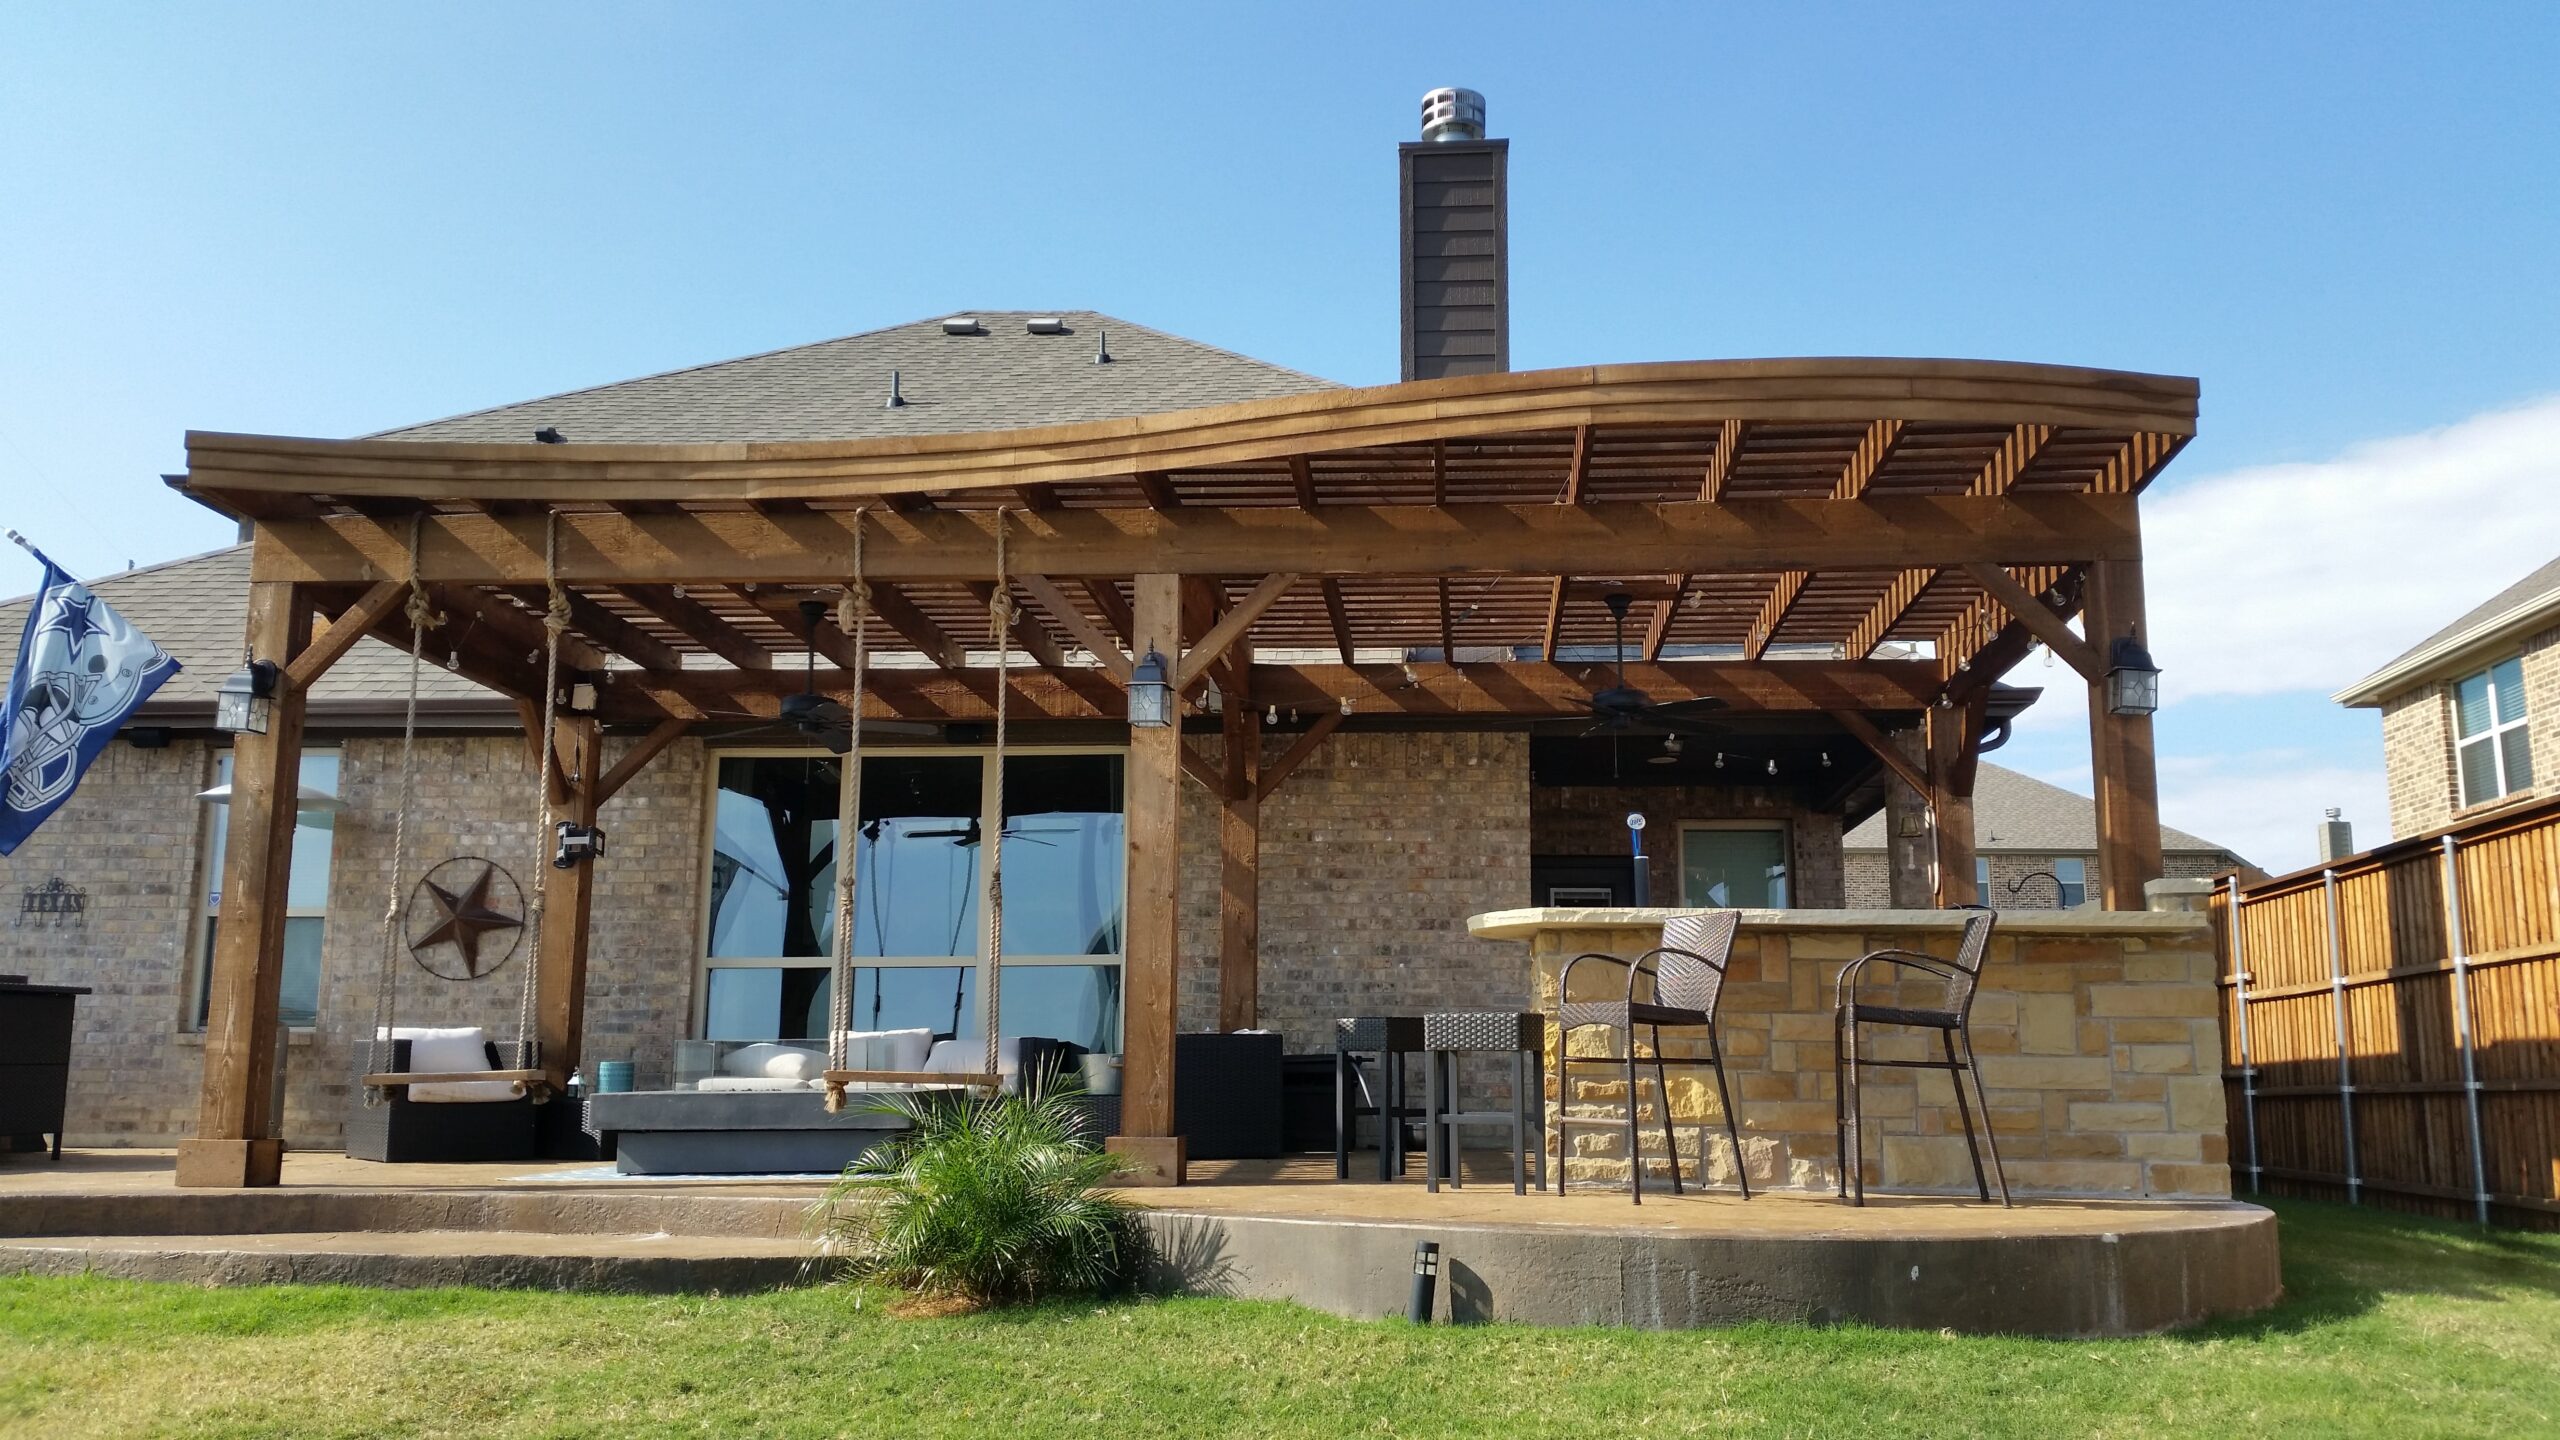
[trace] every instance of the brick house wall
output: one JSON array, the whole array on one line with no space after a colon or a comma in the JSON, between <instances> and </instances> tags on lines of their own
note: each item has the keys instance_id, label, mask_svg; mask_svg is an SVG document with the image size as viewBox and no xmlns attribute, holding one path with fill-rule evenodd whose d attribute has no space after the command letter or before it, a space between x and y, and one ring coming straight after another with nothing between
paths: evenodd
<instances>
[{"instance_id":1,"label":"brick house wall","mask_svg":"<svg viewBox=\"0 0 2560 1440\"><path fill-rule=\"evenodd\" d=\"M2462 816L2453 693L2461 675L2425 683L2386 698L2381 705L2384 757L2393 836L2405 837L2448 826ZM2501 802L2560 794L2560 626L2529 636L2520 646L2535 784L2517 796L2501 797ZM2485 665L2471 665L2462 674L2476 674Z\"/></svg>"},{"instance_id":2,"label":"brick house wall","mask_svg":"<svg viewBox=\"0 0 2560 1440\"><path fill-rule=\"evenodd\" d=\"M1982 852L1990 861L1995 904L2001 909L2044 910L2059 909L2057 888L2049 881L2025 878L2039 872L2052 873L2056 859L2077 858L2084 862L2086 881L2092 900L2096 895L2100 870L2095 852L2054 851L2042 853ZM1890 909L1890 870L1887 852L1860 849L1847 851L1843 856L1848 909ZM2208 878L2242 867L2239 858L2220 850L2174 850L2164 853L2164 875L2169 878ZM2014 894L2008 886L2021 884Z\"/></svg>"}]
</instances>

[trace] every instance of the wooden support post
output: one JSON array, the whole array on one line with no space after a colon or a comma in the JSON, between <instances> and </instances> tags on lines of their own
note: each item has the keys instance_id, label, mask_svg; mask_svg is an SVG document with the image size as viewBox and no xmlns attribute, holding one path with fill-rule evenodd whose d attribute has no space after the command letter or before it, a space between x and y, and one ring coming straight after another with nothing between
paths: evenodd
<instances>
[{"instance_id":1,"label":"wooden support post","mask_svg":"<svg viewBox=\"0 0 2560 1440\"><path fill-rule=\"evenodd\" d=\"M1221 918L1219 1028L1223 1031L1250 1029L1258 1024L1258 852L1259 804L1257 789L1261 743L1261 716L1249 694L1227 693L1223 709L1224 783L1221 799Z\"/></svg>"},{"instance_id":2,"label":"wooden support post","mask_svg":"<svg viewBox=\"0 0 2560 1440\"><path fill-rule=\"evenodd\" d=\"M1897 909L1930 909L1938 904L1935 830L1930 817L1930 795L1914 788L1896 776L1888 786L1886 806L1890 904ZM1925 769L1927 761L1920 733L1905 729L1889 737L1907 762Z\"/></svg>"},{"instance_id":3,"label":"wooden support post","mask_svg":"<svg viewBox=\"0 0 2560 1440\"><path fill-rule=\"evenodd\" d=\"M546 905L539 947L536 1011L539 1064L556 1095L580 1061L594 874L598 860L590 859L566 870L551 869L546 876ZM556 717L553 749L566 780L566 799L555 805L555 819L585 826L595 826L600 802L601 738L598 722L592 715L564 714ZM552 837L539 841L547 849Z\"/></svg>"},{"instance_id":4,"label":"wooden support post","mask_svg":"<svg viewBox=\"0 0 2560 1440\"><path fill-rule=\"evenodd\" d=\"M1980 894L1976 881L1975 781L1988 688L1977 689L1965 703L1930 709L1925 722L1937 880L1934 901L1939 908L1968 903L1995 903L1992 896Z\"/></svg>"},{"instance_id":5,"label":"wooden support post","mask_svg":"<svg viewBox=\"0 0 2560 1440\"><path fill-rule=\"evenodd\" d=\"M2164 874L2152 718L2109 714L2103 673L2088 685L2100 874L2105 909L2141 910L2147 907L2146 883ZM2117 638L2133 635L2148 641L2140 560L2098 561L2088 565L2083 620L2090 648L2103 658Z\"/></svg>"},{"instance_id":6,"label":"wooden support post","mask_svg":"<svg viewBox=\"0 0 2560 1440\"><path fill-rule=\"evenodd\" d=\"M1180 1184L1184 1177L1184 1145L1174 1126L1174 1055L1178 970L1179 823L1181 774L1179 726L1131 729L1127 774L1125 874L1127 921L1124 939L1124 1063L1122 1133L1109 1144L1128 1164L1123 1184ZM1183 650L1181 578L1171 574L1142 574L1134 582L1132 652L1179 656Z\"/></svg>"},{"instance_id":7,"label":"wooden support post","mask_svg":"<svg viewBox=\"0 0 2560 1440\"><path fill-rule=\"evenodd\" d=\"M296 823L306 692L280 679L268 733L236 738L220 913L212 960L199 1117L195 1136L180 1142L175 1181L180 1186L234 1188L279 1184L283 1141L274 1131L271 1104L276 1064L286 905ZM252 583L245 640L251 656L283 665L302 652L310 636L310 605L292 584Z\"/></svg>"}]
</instances>

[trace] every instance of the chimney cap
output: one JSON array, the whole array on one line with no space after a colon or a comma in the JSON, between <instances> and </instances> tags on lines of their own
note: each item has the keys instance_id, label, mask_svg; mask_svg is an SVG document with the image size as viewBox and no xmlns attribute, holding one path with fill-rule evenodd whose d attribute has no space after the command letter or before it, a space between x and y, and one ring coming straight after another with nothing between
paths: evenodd
<instances>
[{"instance_id":1,"label":"chimney cap","mask_svg":"<svg viewBox=\"0 0 2560 1440\"><path fill-rule=\"evenodd\" d=\"M1486 101L1481 93L1461 87L1440 87L1427 92L1421 100L1422 138L1425 142L1483 140L1486 134Z\"/></svg>"}]
</instances>

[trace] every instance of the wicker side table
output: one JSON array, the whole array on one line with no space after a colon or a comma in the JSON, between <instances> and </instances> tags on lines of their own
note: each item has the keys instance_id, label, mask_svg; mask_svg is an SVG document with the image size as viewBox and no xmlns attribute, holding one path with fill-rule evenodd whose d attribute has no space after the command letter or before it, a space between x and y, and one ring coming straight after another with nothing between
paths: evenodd
<instances>
[{"instance_id":1,"label":"wicker side table","mask_svg":"<svg viewBox=\"0 0 2560 1440\"><path fill-rule=\"evenodd\" d=\"M1534 1135L1536 1188L1546 1190L1543 1047L1546 1018L1537 1012L1462 1011L1426 1013L1421 1022L1425 1064L1428 1149L1425 1184L1436 1193L1444 1168L1452 1185L1460 1185L1458 1131L1463 1126L1499 1126L1509 1132L1515 1195L1527 1192L1530 1146ZM1459 1058L1463 1054L1505 1054L1511 1059L1512 1093L1509 1110L1463 1111L1455 1109Z\"/></svg>"},{"instance_id":2,"label":"wicker side table","mask_svg":"<svg viewBox=\"0 0 2560 1440\"><path fill-rule=\"evenodd\" d=\"M1337 1181L1349 1178L1349 1156L1360 1115L1376 1115L1380 1123L1378 1177L1382 1183L1400 1177L1405 1169L1404 1120L1423 1116L1424 1112L1407 1107L1406 1055L1423 1049L1422 1022L1419 1016L1379 1016L1344 1017L1335 1021L1335 1168ZM1368 1083L1359 1066L1359 1057L1370 1054L1379 1056L1379 1080L1376 1092L1363 1102L1354 1091L1367 1092Z\"/></svg>"}]
</instances>

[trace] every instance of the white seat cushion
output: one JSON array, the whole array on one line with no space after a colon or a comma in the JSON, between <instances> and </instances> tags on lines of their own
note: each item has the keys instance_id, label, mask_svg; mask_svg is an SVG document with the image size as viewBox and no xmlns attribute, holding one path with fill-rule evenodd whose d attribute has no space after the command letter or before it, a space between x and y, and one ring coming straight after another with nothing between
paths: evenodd
<instances>
[{"instance_id":1,"label":"white seat cushion","mask_svg":"<svg viewBox=\"0 0 2560 1440\"><path fill-rule=\"evenodd\" d=\"M932 1032L927 1028L846 1032L848 1069L881 1072L915 1072L927 1069L929 1057L934 1045Z\"/></svg>"},{"instance_id":2,"label":"white seat cushion","mask_svg":"<svg viewBox=\"0 0 2560 1440\"><path fill-rule=\"evenodd\" d=\"M410 1042L409 1073L489 1072L486 1032L480 1027L423 1027L395 1026L389 1031L388 1039ZM406 1099L416 1103L481 1103L506 1102L521 1098L527 1092L520 1082L492 1080L424 1083L406 1087Z\"/></svg>"},{"instance_id":3,"label":"white seat cushion","mask_svg":"<svg viewBox=\"0 0 2560 1440\"><path fill-rule=\"evenodd\" d=\"M711 1092L802 1092L819 1082L777 1077L755 1076L713 1076L698 1080L696 1087L698 1091Z\"/></svg>"},{"instance_id":4,"label":"white seat cushion","mask_svg":"<svg viewBox=\"0 0 2560 1440\"><path fill-rule=\"evenodd\" d=\"M814 1050L761 1041L733 1051L723 1061L722 1068L727 1076L745 1078L765 1078L802 1082L819 1077L824 1068L824 1057Z\"/></svg>"}]
</instances>

